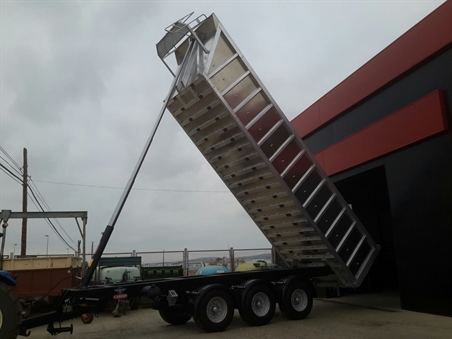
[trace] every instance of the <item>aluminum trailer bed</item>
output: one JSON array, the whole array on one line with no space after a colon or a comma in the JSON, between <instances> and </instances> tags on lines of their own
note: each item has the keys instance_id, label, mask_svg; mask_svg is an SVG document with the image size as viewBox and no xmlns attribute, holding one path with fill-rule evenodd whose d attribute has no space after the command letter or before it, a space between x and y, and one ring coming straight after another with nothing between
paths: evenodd
<instances>
[{"instance_id":1,"label":"aluminum trailer bed","mask_svg":"<svg viewBox=\"0 0 452 339\"><path fill-rule=\"evenodd\" d=\"M182 65L175 85L178 93L168 102L168 109L279 254L287 266L304 267L329 266L334 270L338 284L344 287L355 287L360 285L379 251L379 248L302 141L247 61L214 14L202 21L193 20L195 26L192 30L189 23L176 22L156 47L163 61L172 50ZM177 47L170 49L176 37L182 38Z\"/></svg>"}]
</instances>

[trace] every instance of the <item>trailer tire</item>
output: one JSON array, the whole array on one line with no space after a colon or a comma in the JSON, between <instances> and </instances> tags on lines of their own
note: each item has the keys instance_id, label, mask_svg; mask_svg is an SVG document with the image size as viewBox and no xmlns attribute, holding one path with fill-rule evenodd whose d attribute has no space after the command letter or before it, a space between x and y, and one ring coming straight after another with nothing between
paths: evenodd
<instances>
[{"instance_id":1,"label":"trailer tire","mask_svg":"<svg viewBox=\"0 0 452 339\"><path fill-rule=\"evenodd\" d=\"M198 327L207 332L223 332L230 324L234 314L234 302L232 296L225 289L219 288L205 288L196 299L194 307L194 320Z\"/></svg>"},{"instance_id":2,"label":"trailer tire","mask_svg":"<svg viewBox=\"0 0 452 339\"><path fill-rule=\"evenodd\" d=\"M291 320L300 320L306 318L312 310L313 300L313 296L312 291L308 284L302 281L295 279L291 279L284 285L280 291L279 306L282 314L287 318Z\"/></svg>"},{"instance_id":3,"label":"trailer tire","mask_svg":"<svg viewBox=\"0 0 452 339\"><path fill-rule=\"evenodd\" d=\"M10 288L4 283L0 282L0 338L5 339L14 339L18 336L20 327L22 320L22 312L21 305L19 300L15 294L11 292Z\"/></svg>"},{"instance_id":4,"label":"trailer tire","mask_svg":"<svg viewBox=\"0 0 452 339\"><path fill-rule=\"evenodd\" d=\"M246 323L252 326L260 326L268 324L274 316L276 305L276 299L273 291L269 286L259 283L252 285L243 292L241 300L241 306L239 309L240 316Z\"/></svg>"},{"instance_id":5,"label":"trailer tire","mask_svg":"<svg viewBox=\"0 0 452 339\"><path fill-rule=\"evenodd\" d=\"M172 325L182 325L188 322L191 318L191 316L187 314L185 309L181 306L178 305L170 307L166 300L161 300L159 304L159 313L162 319L166 322Z\"/></svg>"},{"instance_id":6,"label":"trailer tire","mask_svg":"<svg viewBox=\"0 0 452 339\"><path fill-rule=\"evenodd\" d=\"M81 320L83 324L89 324L93 322L94 318L94 313L85 313L81 315Z\"/></svg>"}]
</instances>

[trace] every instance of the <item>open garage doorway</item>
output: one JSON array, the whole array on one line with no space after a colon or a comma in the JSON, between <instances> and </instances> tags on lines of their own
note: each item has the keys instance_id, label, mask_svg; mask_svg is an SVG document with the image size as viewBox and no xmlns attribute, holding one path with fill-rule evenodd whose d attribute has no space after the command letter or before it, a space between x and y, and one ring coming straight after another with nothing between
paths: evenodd
<instances>
[{"instance_id":1,"label":"open garage doorway","mask_svg":"<svg viewBox=\"0 0 452 339\"><path fill-rule=\"evenodd\" d=\"M363 172L335 182L335 184L347 202L351 205L353 210L376 242L381 245L381 251L360 288L355 291L345 290L340 294L348 294L352 292L386 292L390 294L395 307L400 307L400 300L398 290L398 278L396 258L394 247L389 197L384 166L379 167Z\"/></svg>"}]
</instances>

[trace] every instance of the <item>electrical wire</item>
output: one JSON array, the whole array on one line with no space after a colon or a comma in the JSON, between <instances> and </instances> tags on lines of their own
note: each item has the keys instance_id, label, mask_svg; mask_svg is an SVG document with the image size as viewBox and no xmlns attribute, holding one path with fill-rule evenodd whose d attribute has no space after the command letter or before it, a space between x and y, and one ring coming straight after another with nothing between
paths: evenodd
<instances>
[{"instance_id":1,"label":"electrical wire","mask_svg":"<svg viewBox=\"0 0 452 339\"><path fill-rule=\"evenodd\" d=\"M71 246L62 236L58 231L49 218L44 219L51 225L51 227L53 230L62 241L70 248L74 251L76 251L76 249ZM45 212L45 210L37 199L35 194L33 190L29 190L32 194L37 203L37 206L33 200L32 198L32 200L36 207L40 206L39 207L39 209L44 212ZM28 195L28 192L27 193Z\"/></svg>"},{"instance_id":2,"label":"electrical wire","mask_svg":"<svg viewBox=\"0 0 452 339\"><path fill-rule=\"evenodd\" d=\"M12 170L13 171L19 175L23 175L22 174L19 169L15 168L17 167L11 165L8 161L8 160L0 156L0 160L1 158L7 166L8 165Z\"/></svg>"},{"instance_id":3,"label":"electrical wire","mask_svg":"<svg viewBox=\"0 0 452 339\"><path fill-rule=\"evenodd\" d=\"M28 186L31 191L35 190L37 194L44 206L44 208L45 206L50 213L51 211L50 207L47 203L37 187L34 183L30 176L28 182ZM54 220L60 228L66 235L75 246L77 246L77 245L73 239L70 236L62 226L58 220L59 219L54 219ZM34 187L34 189L31 187L30 182Z\"/></svg>"},{"instance_id":4,"label":"electrical wire","mask_svg":"<svg viewBox=\"0 0 452 339\"><path fill-rule=\"evenodd\" d=\"M32 195L27 191L27 195L29 196L31 200L38 210L40 209L43 213L46 210L41 206L40 200L49 211L50 211L49 205L47 203L37 187L32 181L32 183L36 189L37 193L35 194L33 187L30 185L31 177L29 177L27 181L27 185ZM9 154L0 146L0 149L13 164L12 166L4 157L0 157L12 170L17 172L19 175L23 175L17 169L21 170L19 166ZM22 185L22 179L0 162L0 169L18 183ZM62 236L58 231L49 218L45 218L46 221L57 236L70 248L74 251L77 250L69 244ZM61 229L69 238L73 244L77 246L73 239L70 237L61 225L58 220L55 220Z\"/></svg>"},{"instance_id":5,"label":"electrical wire","mask_svg":"<svg viewBox=\"0 0 452 339\"><path fill-rule=\"evenodd\" d=\"M9 173L11 177L12 176L15 177L21 184L21 178L19 177L10 170L7 167L0 163L0 167L2 168L5 173Z\"/></svg>"},{"instance_id":6,"label":"electrical wire","mask_svg":"<svg viewBox=\"0 0 452 339\"><path fill-rule=\"evenodd\" d=\"M141 188L132 188L132 190L152 191L173 192L199 193L230 193L229 191L219 190L187 190L167 189L163 189ZM119 189L124 190L124 187L105 186L95 185L76 184L70 183L57 182L49 181L38 180L34 179L35 182L39 182L46 183L62 185L77 186L85 187L98 188L115 189Z\"/></svg>"},{"instance_id":7,"label":"electrical wire","mask_svg":"<svg viewBox=\"0 0 452 339\"><path fill-rule=\"evenodd\" d=\"M21 168L9 154L0 146L0 149L10 160L18 169L22 169Z\"/></svg>"}]
</instances>

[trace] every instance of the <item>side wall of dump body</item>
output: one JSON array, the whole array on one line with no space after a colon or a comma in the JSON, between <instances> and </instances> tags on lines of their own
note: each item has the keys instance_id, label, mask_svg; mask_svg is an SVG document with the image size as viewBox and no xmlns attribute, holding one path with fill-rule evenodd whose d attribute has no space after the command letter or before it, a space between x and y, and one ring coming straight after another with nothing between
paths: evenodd
<instances>
[{"instance_id":1,"label":"side wall of dump body","mask_svg":"<svg viewBox=\"0 0 452 339\"><path fill-rule=\"evenodd\" d=\"M276 250L287 266L306 267L330 266L335 271L337 282L342 286L359 286L379 251L379 248L307 148L217 18L213 14L194 31L205 45L203 49L196 40L191 40L189 48L183 44L187 59L177 85L178 93L168 102L168 109ZM207 55L204 51L205 47L210 51Z\"/></svg>"},{"instance_id":2,"label":"side wall of dump body","mask_svg":"<svg viewBox=\"0 0 452 339\"><path fill-rule=\"evenodd\" d=\"M79 280L75 277L80 277L81 273L81 267L75 268L70 267L66 268L54 268L30 270L12 270L10 271L13 276L16 276L17 286L11 288L17 296L21 298L27 298L58 297L63 289L74 288L79 284Z\"/></svg>"},{"instance_id":3,"label":"side wall of dump body","mask_svg":"<svg viewBox=\"0 0 452 339\"><path fill-rule=\"evenodd\" d=\"M60 295L62 290L78 286L79 281L76 277L81 277L81 259L70 256L63 257L17 258L4 260L4 269L12 274L12 276L16 276L17 286L13 288L15 294L21 298L56 297Z\"/></svg>"}]
</instances>

